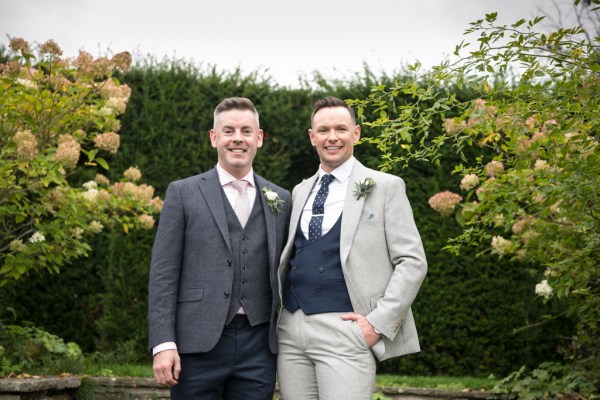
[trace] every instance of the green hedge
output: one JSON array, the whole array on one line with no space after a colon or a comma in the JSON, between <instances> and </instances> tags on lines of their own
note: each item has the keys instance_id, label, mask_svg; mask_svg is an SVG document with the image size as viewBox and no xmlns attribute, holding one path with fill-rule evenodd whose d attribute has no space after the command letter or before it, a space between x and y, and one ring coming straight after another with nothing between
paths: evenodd
<instances>
[{"instance_id":1,"label":"green hedge","mask_svg":"<svg viewBox=\"0 0 600 400\"><path fill-rule=\"evenodd\" d=\"M467 250L458 258L441 250L447 238L460 232L455 223L434 213L427 204L428 198L437 191L455 188L459 178L448 179L449 171L444 167L420 164L394 172L404 178L429 261L429 274L413 307L422 345L421 353L381 363L380 372L411 374L478 375L505 374L523 365L533 366L556 357L557 348L561 345L559 334L570 334L568 321L556 319L550 323L514 333L521 327L538 322L540 316L558 305L543 306L533 293L534 282L525 265L488 257L475 258L476 250ZM137 68L120 78L134 90L122 122L120 154L112 161L109 176L115 177L130 165L140 166L146 182L157 188L157 194L163 196L168 182L205 171L216 164L216 153L210 145L208 133L212 124L212 111L220 99L231 96L246 96L254 101L260 114L266 142L254 161L256 172L288 189L315 172L319 161L307 135L313 101L321 96L330 94L345 98L365 98L373 85L393 78L375 77L368 70L347 82L328 82L317 75L310 84L298 89L278 87L259 75L242 75L239 71L220 73L215 70L204 71L186 63L149 61L145 66ZM18 321L32 321L67 340L77 342L86 353L96 352L125 361L147 361L146 288L154 231L125 234L113 231L97 238L91 257L63 270L58 276L29 276L17 286L2 289L6 304L15 308ZM367 144L356 147L356 157L374 168L379 164L377 150ZM364 136L372 133L364 126Z\"/></svg>"}]
</instances>

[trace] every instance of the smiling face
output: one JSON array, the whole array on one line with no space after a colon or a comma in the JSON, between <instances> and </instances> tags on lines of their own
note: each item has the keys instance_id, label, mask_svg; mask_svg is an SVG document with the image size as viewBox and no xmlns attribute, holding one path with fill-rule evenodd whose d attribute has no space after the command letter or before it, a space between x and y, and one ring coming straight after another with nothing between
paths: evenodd
<instances>
[{"instance_id":1,"label":"smiling face","mask_svg":"<svg viewBox=\"0 0 600 400\"><path fill-rule=\"evenodd\" d=\"M251 110L246 110L232 109L218 114L215 118L214 128L210 132L211 143L213 147L217 149L219 165L233 176L239 179L245 176L250 170L258 148L262 146L263 138L263 132L259 128L256 115Z\"/></svg>"},{"instance_id":2,"label":"smiling face","mask_svg":"<svg viewBox=\"0 0 600 400\"><path fill-rule=\"evenodd\" d=\"M354 144L359 140L361 130L359 125L355 125L354 120L347 109L343 107L328 107L319 109L314 115L312 121L312 127L309 131L311 142L316 149L320 159L322 169L326 172L329 173L352 157Z\"/></svg>"}]
</instances>

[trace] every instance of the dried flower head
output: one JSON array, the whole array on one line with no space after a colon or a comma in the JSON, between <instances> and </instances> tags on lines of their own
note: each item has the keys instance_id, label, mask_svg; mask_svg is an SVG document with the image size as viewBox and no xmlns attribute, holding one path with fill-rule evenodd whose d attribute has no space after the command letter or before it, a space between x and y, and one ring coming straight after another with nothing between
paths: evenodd
<instances>
[{"instance_id":1,"label":"dried flower head","mask_svg":"<svg viewBox=\"0 0 600 400\"><path fill-rule=\"evenodd\" d=\"M542 170L549 169L549 166L546 160L538 159L537 159L535 163L534 168L536 170Z\"/></svg>"},{"instance_id":2,"label":"dried flower head","mask_svg":"<svg viewBox=\"0 0 600 400\"><path fill-rule=\"evenodd\" d=\"M17 253L20 252L25 252L27 249L27 245L22 242L23 241L19 239L15 239L11 241L9 245L9 249L13 252Z\"/></svg>"},{"instance_id":3,"label":"dried flower head","mask_svg":"<svg viewBox=\"0 0 600 400\"><path fill-rule=\"evenodd\" d=\"M136 167L129 167L123 174L125 178L133 182L135 182L141 179L142 175L140 170Z\"/></svg>"},{"instance_id":4,"label":"dried flower head","mask_svg":"<svg viewBox=\"0 0 600 400\"><path fill-rule=\"evenodd\" d=\"M466 191L470 190L478 185L480 181L479 177L475 174L466 174L462 179L460 184L460 188Z\"/></svg>"},{"instance_id":5,"label":"dried flower head","mask_svg":"<svg viewBox=\"0 0 600 400\"><path fill-rule=\"evenodd\" d=\"M17 37L15 38L11 38L9 46L12 51L19 52L26 54L30 54L31 52L29 43L24 39Z\"/></svg>"},{"instance_id":6,"label":"dried flower head","mask_svg":"<svg viewBox=\"0 0 600 400\"><path fill-rule=\"evenodd\" d=\"M99 221L93 220L95 221L90 222L88 229L90 232L95 234L100 233L103 229L103 225Z\"/></svg>"},{"instance_id":7,"label":"dried flower head","mask_svg":"<svg viewBox=\"0 0 600 400\"><path fill-rule=\"evenodd\" d=\"M513 233L517 235L519 235L523 233L532 225L535 220L533 217L526 217L519 220L513 224L511 228Z\"/></svg>"},{"instance_id":8,"label":"dried flower head","mask_svg":"<svg viewBox=\"0 0 600 400\"><path fill-rule=\"evenodd\" d=\"M508 251L512 244L511 241L510 241L506 239L501 236L494 236L492 239L491 245L494 250L500 255L503 255Z\"/></svg>"},{"instance_id":9,"label":"dried flower head","mask_svg":"<svg viewBox=\"0 0 600 400\"><path fill-rule=\"evenodd\" d=\"M33 160L37 156L38 152L38 146L36 138L31 132L27 130L28 131L18 131L14 137L14 141L17 145L17 155L21 158L27 160Z\"/></svg>"},{"instance_id":10,"label":"dried flower head","mask_svg":"<svg viewBox=\"0 0 600 400\"><path fill-rule=\"evenodd\" d=\"M492 160L486 165L484 169L486 176L491 177L497 177L504 172L504 164L501 162L496 160Z\"/></svg>"},{"instance_id":11,"label":"dried flower head","mask_svg":"<svg viewBox=\"0 0 600 400\"><path fill-rule=\"evenodd\" d=\"M153 217L147 214L143 214L138 217L138 219L142 228L147 229L151 229L154 225L155 221Z\"/></svg>"},{"instance_id":12,"label":"dried flower head","mask_svg":"<svg viewBox=\"0 0 600 400\"><path fill-rule=\"evenodd\" d=\"M70 230L72 237L78 240L82 238L84 233L84 231L83 229L79 227L75 227Z\"/></svg>"},{"instance_id":13,"label":"dried flower head","mask_svg":"<svg viewBox=\"0 0 600 400\"><path fill-rule=\"evenodd\" d=\"M107 151L112 154L116 154L120 145L120 138L118 134L114 132L108 132L95 136L94 140L96 147L101 149Z\"/></svg>"},{"instance_id":14,"label":"dried flower head","mask_svg":"<svg viewBox=\"0 0 600 400\"><path fill-rule=\"evenodd\" d=\"M117 54L112 57L111 61L114 67L124 72L128 71L130 69L132 62L132 58L130 53L128 52L122 52Z\"/></svg>"},{"instance_id":15,"label":"dried flower head","mask_svg":"<svg viewBox=\"0 0 600 400\"><path fill-rule=\"evenodd\" d=\"M164 201L159 197L154 197L149 203L148 201L148 206L153 210L158 213L160 213L162 210L164 203Z\"/></svg>"},{"instance_id":16,"label":"dried flower head","mask_svg":"<svg viewBox=\"0 0 600 400\"><path fill-rule=\"evenodd\" d=\"M444 123L444 129L446 133L450 136L453 136L463 131L467 126L467 125L464 120L459 122L461 123L457 123L454 118L447 118Z\"/></svg>"},{"instance_id":17,"label":"dried flower head","mask_svg":"<svg viewBox=\"0 0 600 400\"><path fill-rule=\"evenodd\" d=\"M55 154L53 157L53 161L61 163L66 169L72 169L76 166L80 156L80 145L72 136L67 134L59 135L59 144Z\"/></svg>"},{"instance_id":18,"label":"dried flower head","mask_svg":"<svg viewBox=\"0 0 600 400\"><path fill-rule=\"evenodd\" d=\"M97 174L94 179L97 184L100 185L109 185L110 183L109 179L105 176L101 174Z\"/></svg>"},{"instance_id":19,"label":"dried flower head","mask_svg":"<svg viewBox=\"0 0 600 400\"><path fill-rule=\"evenodd\" d=\"M50 39L39 46L39 52L42 54L48 54L54 56L61 56L63 53L59 46L58 45L54 40Z\"/></svg>"},{"instance_id":20,"label":"dried flower head","mask_svg":"<svg viewBox=\"0 0 600 400\"><path fill-rule=\"evenodd\" d=\"M126 110L127 103L127 99L123 97L111 97L107 100L106 105L106 107L116 110L119 114L123 114Z\"/></svg>"},{"instance_id":21,"label":"dried flower head","mask_svg":"<svg viewBox=\"0 0 600 400\"><path fill-rule=\"evenodd\" d=\"M445 216L450 215L454 210L456 206L463 198L459 195L455 193L449 191L445 191L434 195L428 200L429 205L436 211Z\"/></svg>"}]
</instances>

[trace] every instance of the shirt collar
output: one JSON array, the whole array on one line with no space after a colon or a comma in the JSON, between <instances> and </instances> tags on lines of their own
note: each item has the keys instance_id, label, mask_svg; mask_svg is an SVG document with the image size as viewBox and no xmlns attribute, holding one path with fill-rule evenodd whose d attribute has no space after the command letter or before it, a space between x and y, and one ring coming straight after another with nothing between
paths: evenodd
<instances>
[{"instance_id":1,"label":"shirt collar","mask_svg":"<svg viewBox=\"0 0 600 400\"><path fill-rule=\"evenodd\" d=\"M332 172L328 173L334 175L335 179L343 183L348 180L351 174L355 158L352 155L352 157L336 168ZM323 176L327 174L320 166L318 171L319 177L319 182Z\"/></svg>"},{"instance_id":2,"label":"shirt collar","mask_svg":"<svg viewBox=\"0 0 600 400\"><path fill-rule=\"evenodd\" d=\"M216 167L219 178L219 181L222 187L238 179L234 177L217 163ZM251 187L255 187L255 184L253 171L252 167L249 172L241 180L248 181Z\"/></svg>"}]
</instances>

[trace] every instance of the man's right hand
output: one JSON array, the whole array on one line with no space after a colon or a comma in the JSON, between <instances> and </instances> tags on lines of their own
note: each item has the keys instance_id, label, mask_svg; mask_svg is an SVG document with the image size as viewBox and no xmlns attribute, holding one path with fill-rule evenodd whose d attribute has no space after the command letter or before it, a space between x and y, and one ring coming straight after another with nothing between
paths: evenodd
<instances>
[{"instance_id":1,"label":"man's right hand","mask_svg":"<svg viewBox=\"0 0 600 400\"><path fill-rule=\"evenodd\" d=\"M153 371L154 377L157 383L170 386L175 386L178 382L179 376L181 369L180 359L177 350L164 350L154 355L153 362Z\"/></svg>"}]
</instances>

